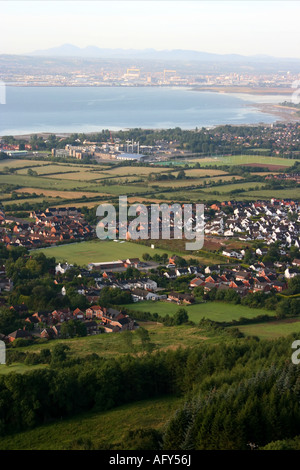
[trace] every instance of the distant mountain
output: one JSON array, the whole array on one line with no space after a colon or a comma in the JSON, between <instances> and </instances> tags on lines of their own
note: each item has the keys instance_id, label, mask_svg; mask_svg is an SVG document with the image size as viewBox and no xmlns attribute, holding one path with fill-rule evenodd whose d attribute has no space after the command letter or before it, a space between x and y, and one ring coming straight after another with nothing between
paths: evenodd
<instances>
[{"instance_id":1,"label":"distant mountain","mask_svg":"<svg viewBox=\"0 0 300 470\"><path fill-rule=\"evenodd\" d=\"M168 50L142 49L144 50L132 49L116 49L100 48L96 46L89 46L81 48L71 44L65 44L60 46L43 50L37 50L29 54L33 56L70 57L92 58L119 59L143 59L181 61L197 61L210 62L214 61L223 62L263 62L268 61L272 62L280 60L284 61L289 60L296 61L300 61L299 59L282 59L264 55L245 56L237 54L220 54L210 53L192 50L182 50L180 49Z\"/></svg>"}]
</instances>

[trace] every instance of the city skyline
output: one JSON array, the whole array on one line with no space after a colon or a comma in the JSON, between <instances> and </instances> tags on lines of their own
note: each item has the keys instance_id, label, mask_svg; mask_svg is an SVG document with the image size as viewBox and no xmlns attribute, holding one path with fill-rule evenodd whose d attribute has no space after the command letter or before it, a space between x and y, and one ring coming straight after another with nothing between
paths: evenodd
<instances>
[{"instance_id":1,"label":"city skyline","mask_svg":"<svg viewBox=\"0 0 300 470\"><path fill-rule=\"evenodd\" d=\"M212 1L141 1L89 1L85 2L69 0L63 1L2 1L2 25L0 33L0 54L29 54L38 49L46 49L66 44L73 44L81 48L93 45L102 48L143 49L152 48L158 50L184 49L222 54L239 54L247 56L261 54L275 57L300 58L299 46L300 34L298 23L300 4L294 1Z\"/></svg>"}]
</instances>

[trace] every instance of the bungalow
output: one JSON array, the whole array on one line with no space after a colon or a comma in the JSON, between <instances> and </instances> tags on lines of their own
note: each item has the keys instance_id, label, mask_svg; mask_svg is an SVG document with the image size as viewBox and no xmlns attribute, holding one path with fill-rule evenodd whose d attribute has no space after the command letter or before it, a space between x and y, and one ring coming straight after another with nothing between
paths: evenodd
<instances>
[{"instance_id":1,"label":"bungalow","mask_svg":"<svg viewBox=\"0 0 300 470\"><path fill-rule=\"evenodd\" d=\"M157 294L143 289L138 288L134 288L131 292L133 301L135 302L139 301L150 300L157 300L161 297Z\"/></svg>"},{"instance_id":2,"label":"bungalow","mask_svg":"<svg viewBox=\"0 0 300 470\"><path fill-rule=\"evenodd\" d=\"M176 268L175 271L176 274L179 278L179 276L188 275L189 273L188 269L186 268Z\"/></svg>"}]
</instances>

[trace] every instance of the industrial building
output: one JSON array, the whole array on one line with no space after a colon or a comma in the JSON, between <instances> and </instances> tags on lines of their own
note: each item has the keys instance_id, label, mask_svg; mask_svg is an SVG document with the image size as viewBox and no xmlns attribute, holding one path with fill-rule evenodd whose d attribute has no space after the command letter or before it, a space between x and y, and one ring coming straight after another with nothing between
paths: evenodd
<instances>
[{"instance_id":1,"label":"industrial building","mask_svg":"<svg viewBox=\"0 0 300 470\"><path fill-rule=\"evenodd\" d=\"M118 160L122 160L143 161L147 158L149 158L150 157L145 155L133 153L122 153L116 156L117 161Z\"/></svg>"}]
</instances>

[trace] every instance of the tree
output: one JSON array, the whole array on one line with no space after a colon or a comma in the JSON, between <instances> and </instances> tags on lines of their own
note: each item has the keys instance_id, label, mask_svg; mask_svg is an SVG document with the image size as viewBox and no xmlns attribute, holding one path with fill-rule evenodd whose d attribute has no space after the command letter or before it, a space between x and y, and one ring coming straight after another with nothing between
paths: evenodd
<instances>
[{"instance_id":1,"label":"tree","mask_svg":"<svg viewBox=\"0 0 300 470\"><path fill-rule=\"evenodd\" d=\"M300 292L300 275L298 275L296 276L291 278L288 282L288 290L291 296L292 295L299 294Z\"/></svg>"},{"instance_id":2,"label":"tree","mask_svg":"<svg viewBox=\"0 0 300 470\"><path fill-rule=\"evenodd\" d=\"M186 177L185 171L183 169L179 171L177 175L177 179L185 179Z\"/></svg>"},{"instance_id":3,"label":"tree","mask_svg":"<svg viewBox=\"0 0 300 470\"><path fill-rule=\"evenodd\" d=\"M152 352L154 348L154 344L152 343L151 342L148 330L142 327L139 327L136 331L137 336L140 338L141 342L142 349L147 352Z\"/></svg>"},{"instance_id":4,"label":"tree","mask_svg":"<svg viewBox=\"0 0 300 470\"><path fill-rule=\"evenodd\" d=\"M125 332L122 332L121 336L126 346L130 352L132 352L134 351L133 338L133 334L131 331L127 330L123 331Z\"/></svg>"},{"instance_id":5,"label":"tree","mask_svg":"<svg viewBox=\"0 0 300 470\"><path fill-rule=\"evenodd\" d=\"M55 345L52 351L52 355L51 364L55 365L60 364L66 360L67 358L67 351L69 351L71 349L67 346L62 344L59 344Z\"/></svg>"},{"instance_id":6,"label":"tree","mask_svg":"<svg viewBox=\"0 0 300 470\"><path fill-rule=\"evenodd\" d=\"M174 324L176 325L180 325L189 321L188 313L187 312L184 308L180 308L175 314L173 318L174 318Z\"/></svg>"}]
</instances>

